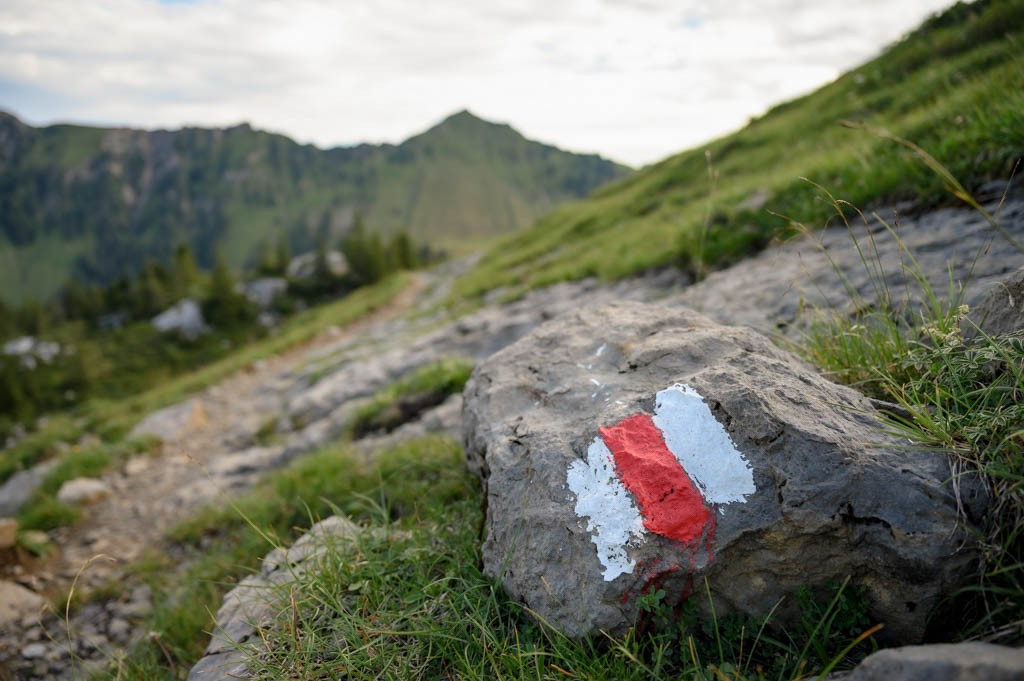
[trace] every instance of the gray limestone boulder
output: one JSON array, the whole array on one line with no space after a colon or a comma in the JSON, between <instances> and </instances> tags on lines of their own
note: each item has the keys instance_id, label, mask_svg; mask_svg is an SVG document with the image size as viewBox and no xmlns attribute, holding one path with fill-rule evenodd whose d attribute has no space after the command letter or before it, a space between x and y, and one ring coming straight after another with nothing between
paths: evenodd
<instances>
[{"instance_id":1,"label":"gray limestone boulder","mask_svg":"<svg viewBox=\"0 0 1024 681\"><path fill-rule=\"evenodd\" d=\"M1024 650L979 642L914 646L883 650L870 655L848 675L844 677L844 681L1016 681L1024 678Z\"/></svg>"},{"instance_id":2,"label":"gray limestone boulder","mask_svg":"<svg viewBox=\"0 0 1024 681\"><path fill-rule=\"evenodd\" d=\"M483 568L542 619L570 637L623 632L639 620L638 598L653 589L663 589L670 608L690 597L705 614L711 612L704 580L717 614L765 615L781 602L773 617L779 624L796 615L790 596L803 584L818 589L847 578L867 591L873 620L884 623L891 641L918 642L938 601L958 585L977 559L962 525L982 515L988 499L979 480L959 477L959 500L952 487L950 462L938 452L913 450L884 433L869 402L854 390L833 384L753 330L721 326L688 309L615 303L571 313L548 323L477 366L464 392L463 422L468 466L482 478L487 497Z\"/></svg>"}]
</instances>

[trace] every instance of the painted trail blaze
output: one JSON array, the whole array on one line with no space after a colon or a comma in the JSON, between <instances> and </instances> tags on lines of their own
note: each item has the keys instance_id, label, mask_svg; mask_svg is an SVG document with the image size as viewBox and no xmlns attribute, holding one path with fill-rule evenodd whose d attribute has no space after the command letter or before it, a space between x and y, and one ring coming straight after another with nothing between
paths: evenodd
<instances>
[{"instance_id":1,"label":"painted trail blaze","mask_svg":"<svg viewBox=\"0 0 1024 681\"><path fill-rule=\"evenodd\" d=\"M637 500L643 517L643 526L651 532L688 544L698 541L711 516L700 494L666 444L661 431L657 429L650 416L638 413L614 426L599 428L599 434L612 453L620 479Z\"/></svg>"},{"instance_id":2,"label":"painted trail blaze","mask_svg":"<svg viewBox=\"0 0 1024 681\"><path fill-rule=\"evenodd\" d=\"M611 426L601 426L589 449L587 461L573 461L567 472L567 485L576 495L575 513L586 520L607 582L633 571L636 563L629 556L629 546L643 540L647 532L673 539L695 550L702 537L707 537L709 548L717 504L742 503L756 491L751 468L697 391L686 385L674 385L656 394L655 415L635 414Z\"/></svg>"}]
</instances>

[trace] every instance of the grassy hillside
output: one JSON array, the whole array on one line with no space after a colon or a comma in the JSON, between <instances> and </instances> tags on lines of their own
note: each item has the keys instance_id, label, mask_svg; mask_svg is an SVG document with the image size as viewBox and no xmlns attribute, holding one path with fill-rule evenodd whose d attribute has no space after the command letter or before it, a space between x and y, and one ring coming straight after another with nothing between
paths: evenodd
<instances>
[{"instance_id":1,"label":"grassy hillside","mask_svg":"<svg viewBox=\"0 0 1024 681\"><path fill-rule=\"evenodd\" d=\"M7 300L50 299L70 274L81 280L108 283L120 275L134 275L147 257L165 263L178 242L188 242L207 269L219 247L234 267L254 263L263 244L286 238L293 252L310 249L321 239L335 242L361 212L369 229L391 234L405 229L416 242L447 249L524 227L558 203L584 196L600 184L623 176L628 169L594 155L580 156L527 140L510 127L483 121L463 111L400 145L370 145L322 150L243 125L227 129L186 129L175 131L146 131L61 125L36 129L0 111L0 264L0 298Z\"/></svg>"},{"instance_id":2,"label":"grassy hillside","mask_svg":"<svg viewBox=\"0 0 1024 681\"><path fill-rule=\"evenodd\" d=\"M1016 162L1024 155L1024 63L1020 58L1024 29L1024 1L1001 0L960 5L933 19L871 61L807 96L779 105L738 132L671 157L628 178L600 190L584 201L556 208L531 229L502 240L454 290L453 297L477 297L494 288L506 286L510 297L535 286L593 275L611 279L661 265L679 264L699 274L763 247L793 220L810 225L822 223L833 211L814 183L861 207L909 199L921 208L950 200L941 181L905 147L858 126L884 130L917 143L943 163L970 189L992 179L1008 179Z\"/></svg>"}]
</instances>

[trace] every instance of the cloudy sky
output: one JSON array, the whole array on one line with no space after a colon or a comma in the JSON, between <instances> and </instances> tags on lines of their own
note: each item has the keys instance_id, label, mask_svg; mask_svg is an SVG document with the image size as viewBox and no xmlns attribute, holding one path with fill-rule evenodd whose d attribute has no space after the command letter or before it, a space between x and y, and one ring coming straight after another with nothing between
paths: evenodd
<instances>
[{"instance_id":1,"label":"cloudy sky","mask_svg":"<svg viewBox=\"0 0 1024 681\"><path fill-rule=\"evenodd\" d=\"M34 124L69 122L140 127L225 126L243 121L325 147L368 141L398 142L464 107L485 118L508 123L530 137L576 151L595 152L632 165L649 163L738 127L774 103L808 91L870 57L952 0L456 0L1 0L0 5L0 107Z\"/></svg>"}]
</instances>

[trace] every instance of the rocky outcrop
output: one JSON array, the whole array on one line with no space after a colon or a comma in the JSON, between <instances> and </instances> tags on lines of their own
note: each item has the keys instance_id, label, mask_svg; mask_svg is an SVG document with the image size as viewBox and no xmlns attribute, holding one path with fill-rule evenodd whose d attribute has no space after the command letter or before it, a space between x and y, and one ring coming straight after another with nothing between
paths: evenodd
<instances>
[{"instance_id":1,"label":"rocky outcrop","mask_svg":"<svg viewBox=\"0 0 1024 681\"><path fill-rule=\"evenodd\" d=\"M792 615L786 598L803 584L818 588L849 577L868 592L872 618L885 623L889 638L906 642L920 641L927 617L942 596L959 583L974 558L963 535L948 460L934 452L910 451L884 434L867 401L858 392L826 381L806 365L753 331L721 326L690 310L633 304L612 304L572 313L547 324L478 366L465 390L463 416L468 463L485 483L487 508L483 568L541 618L570 636L623 632L641 616L637 600L652 588L663 589L670 607L707 582L716 613L765 614L783 600L773 619L782 624ZM969 513L980 514L986 502L980 486L962 478L959 493ZM701 594L695 603L708 612L708 598Z\"/></svg>"},{"instance_id":2,"label":"rocky outcrop","mask_svg":"<svg viewBox=\"0 0 1024 681\"><path fill-rule=\"evenodd\" d=\"M221 681L250 678L245 660L256 652L252 644L261 642L257 632L273 625L275 612L273 587L295 580L297 574L314 567L316 558L327 550L339 550L356 539L359 529L353 522L338 516L333 516L316 524L289 549L277 549L264 558L260 572L245 579L226 595L216 617L216 630L202 658L191 670L188 677L189 681Z\"/></svg>"}]
</instances>

